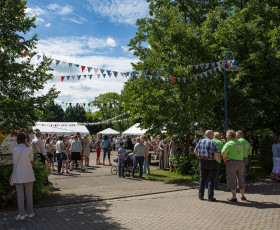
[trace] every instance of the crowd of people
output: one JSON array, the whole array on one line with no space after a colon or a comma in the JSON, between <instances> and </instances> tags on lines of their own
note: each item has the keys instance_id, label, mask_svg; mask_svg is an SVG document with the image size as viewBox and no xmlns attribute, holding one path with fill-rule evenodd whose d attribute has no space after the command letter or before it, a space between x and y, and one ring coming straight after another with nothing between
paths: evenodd
<instances>
[{"instance_id":1,"label":"crowd of people","mask_svg":"<svg viewBox=\"0 0 280 230\"><path fill-rule=\"evenodd\" d=\"M149 159L151 151L153 153L158 152L159 167L163 169L169 169L171 172L175 170L172 160L172 155L178 151L179 145L175 139L170 140L162 139L158 137L153 139L149 136L118 136L114 137L105 135L105 136L90 137L86 135L82 137L78 132L75 136L61 135L61 136L46 134L42 135L38 129L29 147L26 134L21 133L17 135L18 146L13 149L13 172L12 181L16 186L18 201L19 214L16 219L34 218L32 192L33 184L35 177L32 166L35 162L36 158L53 172L60 174L67 173L75 168L84 171L86 166L89 166L91 150L96 150L96 165L105 165L107 156L109 165L111 165L111 150L117 150L119 177L125 178L124 170L126 157L129 151L133 154L133 164L131 176L134 177L137 166L140 170L140 179L144 173L150 174ZM241 200L246 200L245 193L246 174L248 162L248 155L254 151L257 155L258 143L255 137L252 148L249 142L245 139L242 131L227 130L226 139L221 139L220 134L211 130L207 130L204 139L196 138L191 142L190 155L192 152L199 158L200 168L200 180L198 196L200 200L204 200L204 196L205 188L208 188L208 201L217 201L214 197L214 190L218 189L218 185L220 164L222 160L226 163L226 168L227 188L231 190L232 196L227 199L231 202L237 202L236 192L239 188L241 195ZM273 158L273 179L280 181L280 139L276 138L272 146ZM24 202L25 198L27 206L27 215L25 215ZM103 160L101 164L101 150L103 150ZM57 169L55 169L54 162L57 161Z\"/></svg>"}]
</instances>

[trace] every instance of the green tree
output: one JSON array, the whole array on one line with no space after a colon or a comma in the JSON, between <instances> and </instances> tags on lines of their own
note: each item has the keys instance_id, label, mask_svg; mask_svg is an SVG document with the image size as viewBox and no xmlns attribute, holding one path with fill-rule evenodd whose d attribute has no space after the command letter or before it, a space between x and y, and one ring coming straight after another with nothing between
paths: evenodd
<instances>
[{"instance_id":1,"label":"green tree","mask_svg":"<svg viewBox=\"0 0 280 230\"><path fill-rule=\"evenodd\" d=\"M31 59L37 54L33 51L36 47L38 39L38 33L27 40L26 33L36 26L34 22L36 18L31 18L27 16L25 12L26 8L26 1L20 0L0 0L0 62L0 101L1 105L0 116L0 130L4 130L4 132L10 132L10 130L25 130L34 125L36 117L40 117L45 108L45 103L52 100L57 97L58 93L52 87L47 94L38 96L36 94L39 90L43 89L46 82L53 75L49 74L51 61L43 55L42 62L37 66L31 63Z\"/></svg>"},{"instance_id":2,"label":"green tree","mask_svg":"<svg viewBox=\"0 0 280 230\"><path fill-rule=\"evenodd\" d=\"M64 120L66 122L87 122L86 113L84 107L80 106L69 106L71 107L67 107L66 111L65 109Z\"/></svg>"},{"instance_id":3,"label":"green tree","mask_svg":"<svg viewBox=\"0 0 280 230\"><path fill-rule=\"evenodd\" d=\"M56 104L50 103L51 104L47 104L44 112L42 116L41 117L40 121L51 122L63 122L64 120L64 111L61 106Z\"/></svg>"}]
</instances>

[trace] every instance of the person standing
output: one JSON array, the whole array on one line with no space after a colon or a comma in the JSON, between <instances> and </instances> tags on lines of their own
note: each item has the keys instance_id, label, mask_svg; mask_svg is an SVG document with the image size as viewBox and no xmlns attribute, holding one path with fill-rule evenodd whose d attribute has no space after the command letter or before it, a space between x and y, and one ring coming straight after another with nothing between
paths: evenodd
<instances>
[{"instance_id":1,"label":"person standing","mask_svg":"<svg viewBox=\"0 0 280 230\"><path fill-rule=\"evenodd\" d=\"M144 144L146 147L146 151L144 157L144 172L145 174L147 170L147 175L150 175L149 159L149 149L150 147L147 139L146 136L141 137L143 138Z\"/></svg>"},{"instance_id":2,"label":"person standing","mask_svg":"<svg viewBox=\"0 0 280 230\"><path fill-rule=\"evenodd\" d=\"M111 149L110 151L109 145L111 145L111 142L107 135L105 135L104 138L104 140L102 140L103 156L103 165L105 165L105 162L106 154L108 154L108 159L110 167L112 165L110 159L110 155Z\"/></svg>"},{"instance_id":3,"label":"person standing","mask_svg":"<svg viewBox=\"0 0 280 230\"><path fill-rule=\"evenodd\" d=\"M168 168L169 159L168 156L168 144L166 139L164 139L161 143L159 147L161 151L160 160L160 168L164 169Z\"/></svg>"},{"instance_id":4,"label":"person standing","mask_svg":"<svg viewBox=\"0 0 280 230\"><path fill-rule=\"evenodd\" d=\"M48 157L50 161L51 170L52 172L56 171L54 169L54 155L52 150L53 148L53 143L50 138L47 138L45 141L45 152L46 152Z\"/></svg>"},{"instance_id":5,"label":"person standing","mask_svg":"<svg viewBox=\"0 0 280 230\"><path fill-rule=\"evenodd\" d=\"M169 162L170 172L176 171L176 170L173 165L172 159L172 155L176 154L178 149L178 142L174 139L173 138L169 145Z\"/></svg>"},{"instance_id":6,"label":"person standing","mask_svg":"<svg viewBox=\"0 0 280 230\"><path fill-rule=\"evenodd\" d=\"M132 173L132 177L134 177L134 174L137 166L139 163L140 171L140 178L142 177L143 173L143 168L144 158L146 151L146 147L143 143L143 139L142 141L140 137L137 137L136 142L137 142L134 148L133 155L134 155L133 166Z\"/></svg>"},{"instance_id":7,"label":"person standing","mask_svg":"<svg viewBox=\"0 0 280 230\"><path fill-rule=\"evenodd\" d=\"M78 136L76 135L74 136L74 140L71 144L70 150L71 160L71 164L70 168L71 167L70 171L73 171L73 167L74 161L79 161L80 165L82 171L84 171L82 157L82 145L80 141L78 140Z\"/></svg>"},{"instance_id":8,"label":"person standing","mask_svg":"<svg viewBox=\"0 0 280 230\"><path fill-rule=\"evenodd\" d=\"M226 134L227 139L228 141L224 146L222 150L222 157L226 165L226 166L227 188L231 190L232 194L232 198L228 198L228 201L233 202L237 202L236 193L237 186L236 179L237 178L240 191L241 195L241 200L247 200L244 194L245 191L244 176L243 151L243 144L236 138L236 134L234 130L228 130Z\"/></svg>"},{"instance_id":9,"label":"person standing","mask_svg":"<svg viewBox=\"0 0 280 230\"><path fill-rule=\"evenodd\" d=\"M119 147L117 156L119 157L118 160L118 169L119 177L125 178L123 177L125 177L124 173L125 169L124 171L125 165L125 160L126 150L123 146L123 143L120 143L120 149Z\"/></svg>"},{"instance_id":10,"label":"person standing","mask_svg":"<svg viewBox=\"0 0 280 230\"><path fill-rule=\"evenodd\" d=\"M15 184L17 193L18 211L20 212L16 218L18 220L23 220L26 218L25 213L24 201L26 198L27 210L27 218L33 218L35 215L33 211L33 182L35 181L35 177L33 169L31 164L35 164L33 152L31 148L26 147L27 143L26 135L24 133L20 133L17 137L18 146L12 150L13 166L13 173L12 182Z\"/></svg>"},{"instance_id":11,"label":"person standing","mask_svg":"<svg viewBox=\"0 0 280 230\"><path fill-rule=\"evenodd\" d=\"M59 136L58 141L56 144L56 152L57 164L57 168L58 174L61 174L62 162L63 158L62 153L64 149L64 145L63 138L64 140L63 136Z\"/></svg>"},{"instance_id":12,"label":"person standing","mask_svg":"<svg viewBox=\"0 0 280 230\"><path fill-rule=\"evenodd\" d=\"M252 148L247 140L245 139L242 131L237 131L236 134L237 139L243 144L243 156L244 172L244 184L246 184L246 177L247 167L249 163L248 157L248 153L249 155L252 151Z\"/></svg>"},{"instance_id":13,"label":"person standing","mask_svg":"<svg viewBox=\"0 0 280 230\"><path fill-rule=\"evenodd\" d=\"M208 196L208 201L217 201L214 197L214 184L217 172L218 165L219 159L219 152L218 147L215 141L212 140L214 136L214 134L212 130L207 130L205 133L206 138L199 141L195 148L194 152L200 160L199 166L200 168L200 178L199 191L198 195L200 200L204 200L204 193L206 181L207 177L209 177Z\"/></svg>"},{"instance_id":14,"label":"person standing","mask_svg":"<svg viewBox=\"0 0 280 230\"><path fill-rule=\"evenodd\" d=\"M272 146L273 158L273 167L272 171L273 175L273 179L277 181L280 181L280 141L279 137L276 137Z\"/></svg>"},{"instance_id":15,"label":"person standing","mask_svg":"<svg viewBox=\"0 0 280 230\"><path fill-rule=\"evenodd\" d=\"M35 136L36 137L32 140L31 145L35 158L37 157L41 163L45 165L45 161L50 162L49 158L47 156L47 152L46 154L45 149L42 139L41 141L42 136L40 130L37 130Z\"/></svg>"},{"instance_id":16,"label":"person standing","mask_svg":"<svg viewBox=\"0 0 280 230\"><path fill-rule=\"evenodd\" d=\"M83 155L85 158L85 166L89 166L89 162L90 150L90 143L87 135L86 134L83 138Z\"/></svg>"},{"instance_id":17,"label":"person standing","mask_svg":"<svg viewBox=\"0 0 280 230\"><path fill-rule=\"evenodd\" d=\"M102 137L101 136L97 138L95 143L94 147L96 151L97 156L96 161L96 165L100 165L101 164L100 160L101 148Z\"/></svg>"}]
</instances>

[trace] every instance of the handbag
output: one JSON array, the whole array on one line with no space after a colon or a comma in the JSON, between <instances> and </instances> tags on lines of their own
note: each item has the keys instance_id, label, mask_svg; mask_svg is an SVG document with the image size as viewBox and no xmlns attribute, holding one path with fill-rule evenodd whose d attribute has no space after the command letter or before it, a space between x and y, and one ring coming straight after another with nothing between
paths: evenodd
<instances>
[{"instance_id":1,"label":"handbag","mask_svg":"<svg viewBox=\"0 0 280 230\"><path fill-rule=\"evenodd\" d=\"M23 148L23 150L22 150L18 159L16 163L15 165L14 163L13 170L13 171L11 175L10 174L9 182L10 186L14 186L15 184L13 182L13 175L16 168L19 160L21 156L22 153L25 148Z\"/></svg>"},{"instance_id":2,"label":"handbag","mask_svg":"<svg viewBox=\"0 0 280 230\"><path fill-rule=\"evenodd\" d=\"M107 150L108 149L110 152L112 150L112 146L110 141L108 144Z\"/></svg>"}]
</instances>

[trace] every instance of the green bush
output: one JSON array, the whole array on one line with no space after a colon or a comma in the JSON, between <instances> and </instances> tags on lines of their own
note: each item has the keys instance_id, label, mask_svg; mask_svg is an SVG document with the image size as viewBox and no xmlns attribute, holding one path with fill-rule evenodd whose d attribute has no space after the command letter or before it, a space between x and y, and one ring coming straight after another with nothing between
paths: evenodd
<instances>
[{"instance_id":1,"label":"green bush","mask_svg":"<svg viewBox=\"0 0 280 230\"><path fill-rule=\"evenodd\" d=\"M273 140L270 136L266 136L260 140L260 144L259 148L260 152L260 155L258 159L259 160L259 164L263 169L266 173L271 173L273 166L273 157L272 148Z\"/></svg>"},{"instance_id":2,"label":"green bush","mask_svg":"<svg viewBox=\"0 0 280 230\"><path fill-rule=\"evenodd\" d=\"M173 164L176 168L177 172L183 175L199 175L199 164L198 160L195 156L191 156L187 154L182 154L182 152L177 152L176 154L172 155L171 159L172 157Z\"/></svg>"},{"instance_id":3,"label":"green bush","mask_svg":"<svg viewBox=\"0 0 280 230\"><path fill-rule=\"evenodd\" d=\"M0 164L0 207L5 207L9 205L13 205L16 204L17 199L16 194L16 190L15 186L10 186L9 181L10 176L13 170L13 166L4 163ZM38 162L35 163L37 164L33 166L33 168L35 175L36 180L33 185L33 195L34 201L37 201L41 199L43 194L49 191L48 178L48 176L50 172L50 170L45 167L42 163Z\"/></svg>"}]
</instances>

